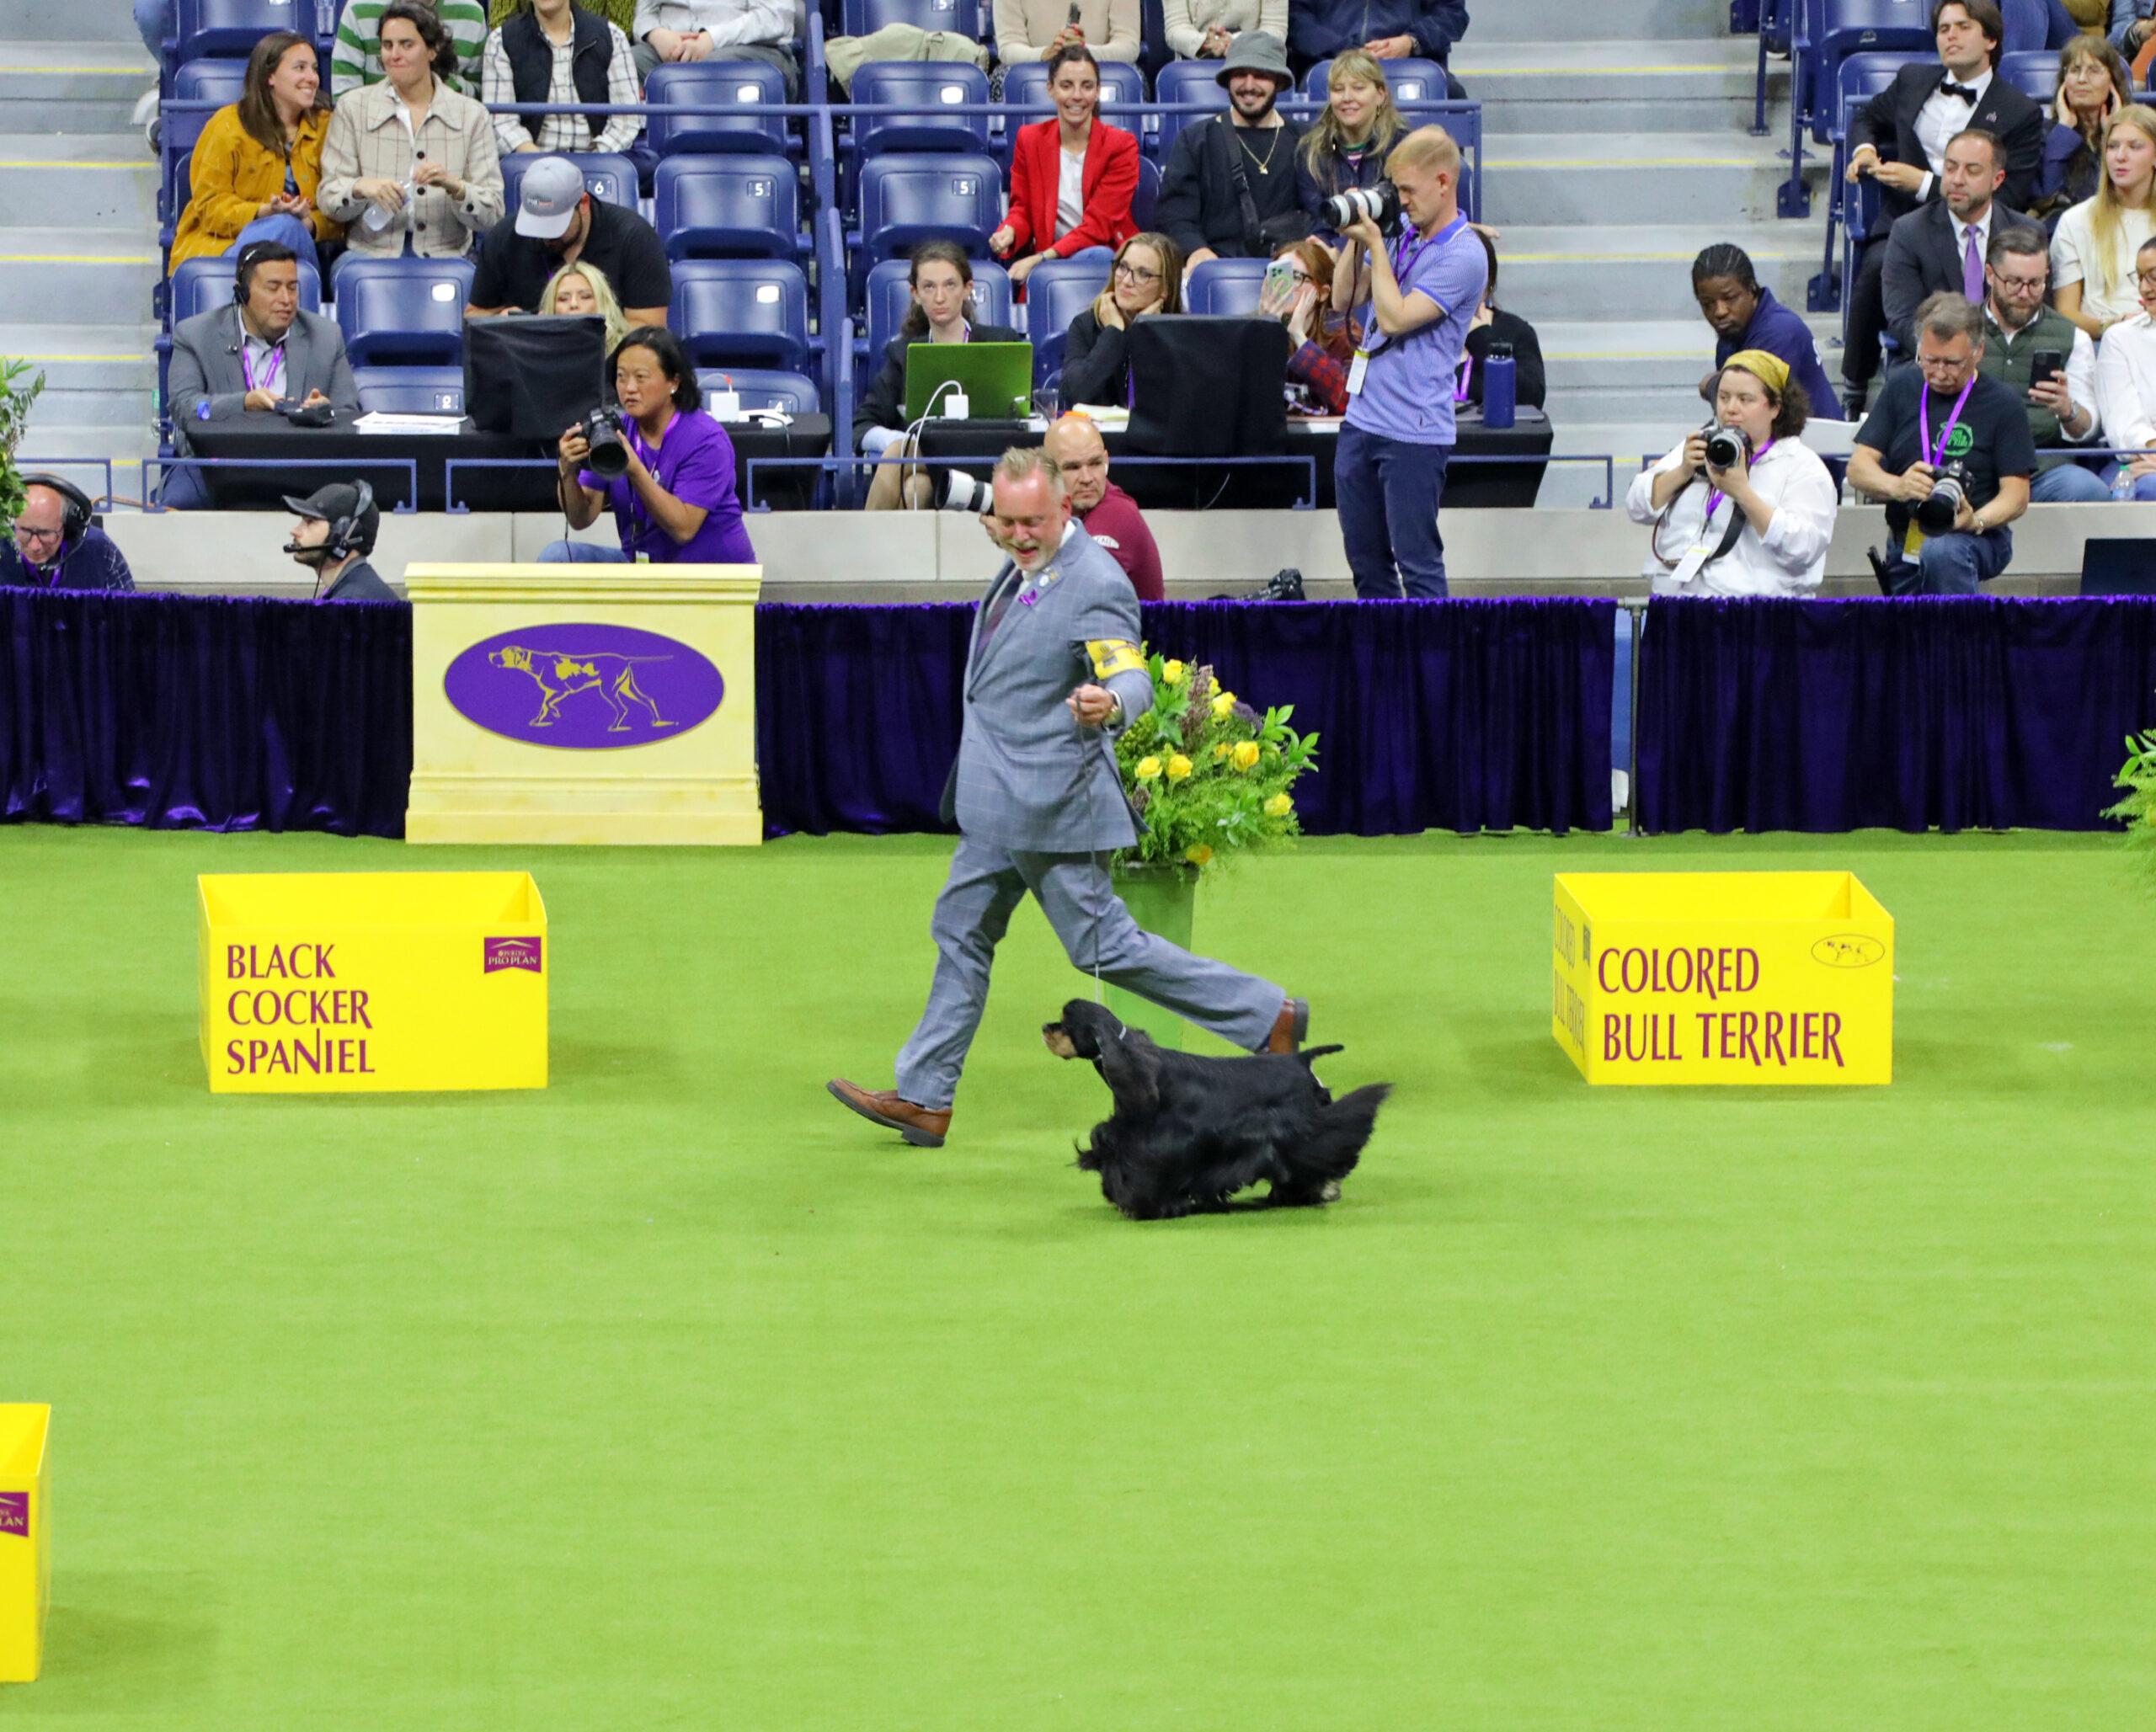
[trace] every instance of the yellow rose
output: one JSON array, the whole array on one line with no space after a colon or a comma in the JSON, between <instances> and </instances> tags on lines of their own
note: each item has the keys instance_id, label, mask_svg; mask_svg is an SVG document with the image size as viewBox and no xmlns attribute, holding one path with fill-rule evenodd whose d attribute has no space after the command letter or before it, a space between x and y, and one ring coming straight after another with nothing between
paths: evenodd
<instances>
[{"instance_id":1,"label":"yellow rose","mask_svg":"<svg viewBox=\"0 0 2156 1732\"><path fill-rule=\"evenodd\" d=\"M1149 755L1139 760L1135 769L1135 775L1139 781L1150 781L1158 777L1162 769L1161 759L1155 755Z\"/></svg>"},{"instance_id":2,"label":"yellow rose","mask_svg":"<svg viewBox=\"0 0 2156 1732\"><path fill-rule=\"evenodd\" d=\"M1233 693L1224 690L1214 696L1212 701L1212 713L1216 719L1224 719L1232 712L1236 700Z\"/></svg>"},{"instance_id":3,"label":"yellow rose","mask_svg":"<svg viewBox=\"0 0 2156 1732\"><path fill-rule=\"evenodd\" d=\"M1214 756L1216 761L1227 757L1233 749L1230 743L1222 742L1216 743L1214 749Z\"/></svg>"},{"instance_id":4,"label":"yellow rose","mask_svg":"<svg viewBox=\"0 0 2156 1732\"><path fill-rule=\"evenodd\" d=\"M1193 845L1187 849L1185 857L1188 861L1202 867L1213 859L1213 850L1208 845L1200 844Z\"/></svg>"},{"instance_id":5,"label":"yellow rose","mask_svg":"<svg viewBox=\"0 0 2156 1732\"><path fill-rule=\"evenodd\" d=\"M1165 684L1173 686L1182 685L1187 677L1187 665L1181 660L1170 659L1165 662L1162 669L1162 678Z\"/></svg>"},{"instance_id":6,"label":"yellow rose","mask_svg":"<svg viewBox=\"0 0 2156 1732\"><path fill-rule=\"evenodd\" d=\"M1260 748L1256 742L1246 741L1234 746L1231 755L1231 762L1237 771L1246 771L1257 765L1260 757Z\"/></svg>"},{"instance_id":7,"label":"yellow rose","mask_svg":"<svg viewBox=\"0 0 2156 1732\"><path fill-rule=\"evenodd\" d=\"M1171 757L1166 766L1166 776L1171 782L1177 782L1187 778L1192 773L1193 766L1190 759L1180 753Z\"/></svg>"},{"instance_id":8,"label":"yellow rose","mask_svg":"<svg viewBox=\"0 0 2156 1732\"><path fill-rule=\"evenodd\" d=\"M1294 809L1292 799L1284 791L1271 797L1265 803L1262 809L1266 815L1278 818L1289 815Z\"/></svg>"}]
</instances>

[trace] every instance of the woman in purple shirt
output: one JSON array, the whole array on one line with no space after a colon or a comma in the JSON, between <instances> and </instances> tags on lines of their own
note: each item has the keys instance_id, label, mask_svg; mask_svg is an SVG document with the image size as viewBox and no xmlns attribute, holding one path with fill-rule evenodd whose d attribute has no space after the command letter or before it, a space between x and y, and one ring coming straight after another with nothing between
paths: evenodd
<instances>
[{"instance_id":1,"label":"woman in purple shirt","mask_svg":"<svg viewBox=\"0 0 2156 1732\"><path fill-rule=\"evenodd\" d=\"M620 549L564 541L550 544L539 556L543 562L575 562L734 564L755 562L736 490L734 452L724 429L702 411L702 391L677 338L663 327L632 329L613 352L616 393L624 423L627 472L610 481L584 467L591 452L581 424L565 431L558 443L558 495L571 527L580 530L595 522L602 509L611 509L617 525Z\"/></svg>"}]
</instances>

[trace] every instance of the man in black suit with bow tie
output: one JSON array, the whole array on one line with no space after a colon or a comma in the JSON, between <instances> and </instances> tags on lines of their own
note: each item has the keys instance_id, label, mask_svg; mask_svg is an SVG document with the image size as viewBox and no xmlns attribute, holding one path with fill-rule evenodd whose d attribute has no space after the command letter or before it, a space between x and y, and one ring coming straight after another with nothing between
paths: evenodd
<instances>
[{"instance_id":1,"label":"man in black suit with bow tie","mask_svg":"<svg viewBox=\"0 0 2156 1732\"><path fill-rule=\"evenodd\" d=\"M1880 208L1864 248L1846 319L1843 373L1854 418L1877 367L1880 334L1884 322L1883 278L1889 235L1896 221L1939 195L1946 145L1971 128L1986 131L1999 141L2005 155L2005 174L1998 200L2012 210L2025 209L2040 167L2045 126L2044 111L2031 99L1994 76L2005 29L1996 0L1935 0L1931 19L1940 63L1903 66L1891 85L1856 111L1849 128L1849 180L1872 178L1880 188Z\"/></svg>"}]
</instances>

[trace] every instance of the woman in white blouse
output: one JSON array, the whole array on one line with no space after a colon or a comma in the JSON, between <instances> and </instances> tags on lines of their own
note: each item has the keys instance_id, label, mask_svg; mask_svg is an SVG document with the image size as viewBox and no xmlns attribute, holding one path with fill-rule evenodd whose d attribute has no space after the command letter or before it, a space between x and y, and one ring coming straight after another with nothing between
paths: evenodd
<instances>
[{"instance_id":1,"label":"woman in white blouse","mask_svg":"<svg viewBox=\"0 0 2156 1732\"><path fill-rule=\"evenodd\" d=\"M2156 234L2156 115L2143 107L2128 106L2107 123L2102 139L2102 173L2095 196L2068 209L2059 219L2050 253L2055 308L2095 339L2101 340L2107 327L2139 313L2132 264L2143 244Z\"/></svg>"},{"instance_id":2,"label":"woman in white blouse","mask_svg":"<svg viewBox=\"0 0 2156 1732\"><path fill-rule=\"evenodd\" d=\"M2127 461L2133 499L2156 500L2156 239L2143 243L2136 260L2141 312L2111 326L2098 351L2095 392L2105 443L2118 450L2143 450L2146 454Z\"/></svg>"},{"instance_id":3,"label":"woman in white blouse","mask_svg":"<svg viewBox=\"0 0 2156 1732\"><path fill-rule=\"evenodd\" d=\"M1820 585L1836 517L1837 489L1822 461L1798 439L1809 413L1803 386L1790 381L1786 363L1764 350L1747 349L1732 355L1716 379L1716 423L1741 434L1744 453L1727 469L1710 466L1704 433L1694 434L1631 482L1625 505L1633 521L1653 526L1643 571L1657 595L1809 597Z\"/></svg>"}]
</instances>

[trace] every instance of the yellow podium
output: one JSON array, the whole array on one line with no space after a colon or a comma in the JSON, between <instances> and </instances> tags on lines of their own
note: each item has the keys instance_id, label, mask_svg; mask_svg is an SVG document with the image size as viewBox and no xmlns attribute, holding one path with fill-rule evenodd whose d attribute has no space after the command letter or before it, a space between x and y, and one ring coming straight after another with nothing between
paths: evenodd
<instances>
[{"instance_id":1,"label":"yellow podium","mask_svg":"<svg viewBox=\"0 0 2156 1732\"><path fill-rule=\"evenodd\" d=\"M1892 1082L1894 925L1892 916L1849 871L1805 872L1565 874L1556 877L1553 918L1553 1036L1590 1084L1865 1084Z\"/></svg>"},{"instance_id":2,"label":"yellow podium","mask_svg":"<svg viewBox=\"0 0 2156 1732\"><path fill-rule=\"evenodd\" d=\"M0 1404L0 1682L32 1682L39 1676L50 1598L50 1511L47 1443L51 1409L45 1404Z\"/></svg>"},{"instance_id":3,"label":"yellow podium","mask_svg":"<svg viewBox=\"0 0 2156 1732\"><path fill-rule=\"evenodd\" d=\"M414 761L405 832L409 843L631 844L758 844L763 834L755 760L755 605L761 586L760 566L415 564L405 573L414 616Z\"/></svg>"}]
</instances>

